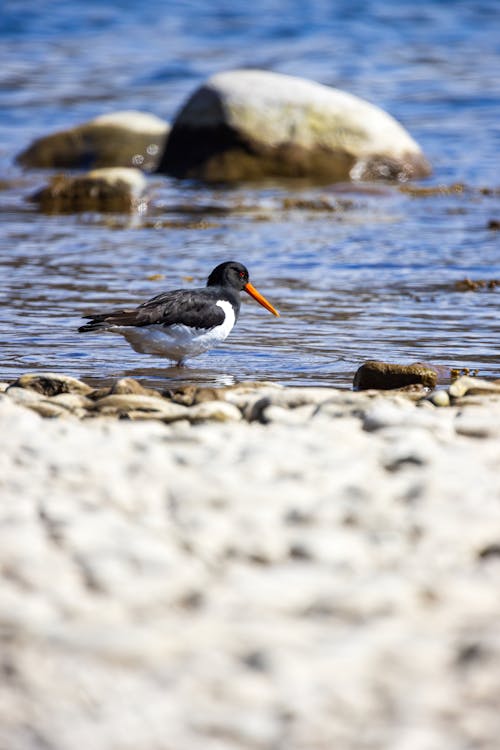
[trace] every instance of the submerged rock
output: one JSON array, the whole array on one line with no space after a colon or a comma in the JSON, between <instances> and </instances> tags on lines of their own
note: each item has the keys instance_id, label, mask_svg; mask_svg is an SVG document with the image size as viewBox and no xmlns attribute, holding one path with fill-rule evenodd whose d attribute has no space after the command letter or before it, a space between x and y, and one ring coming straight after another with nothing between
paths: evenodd
<instances>
[{"instance_id":1,"label":"submerged rock","mask_svg":"<svg viewBox=\"0 0 500 750\"><path fill-rule=\"evenodd\" d=\"M415 384L420 384L429 388L434 388L437 382L437 374L435 370L425 365L418 363L407 365L395 364L377 361L366 361L357 371L355 375L353 385L355 389L360 390L374 389L385 390L400 388Z\"/></svg>"},{"instance_id":2,"label":"submerged rock","mask_svg":"<svg viewBox=\"0 0 500 750\"><path fill-rule=\"evenodd\" d=\"M453 286L454 291L476 291L480 289L489 289L491 290L500 287L500 279L471 279L467 277L466 278L456 281Z\"/></svg>"},{"instance_id":3,"label":"submerged rock","mask_svg":"<svg viewBox=\"0 0 500 750\"><path fill-rule=\"evenodd\" d=\"M232 181L276 177L304 177L324 181L339 181L349 179L405 180L409 178L428 176L430 167L417 144L397 121L381 109L349 93L304 79L258 70L235 70L214 75L194 92L177 116L157 170L180 178L197 178L209 181Z\"/></svg>"},{"instance_id":4,"label":"submerged rock","mask_svg":"<svg viewBox=\"0 0 500 750\"><path fill-rule=\"evenodd\" d=\"M38 204L42 211L48 213L68 213L89 211L130 213L137 209L146 186L146 181L143 174L137 169L115 167L111 168L92 170L84 175L75 177L63 175L54 176L48 185L33 195L31 199Z\"/></svg>"},{"instance_id":5,"label":"submerged rock","mask_svg":"<svg viewBox=\"0 0 500 750\"><path fill-rule=\"evenodd\" d=\"M106 114L67 130L61 131L35 140L27 149L17 156L17 162L25 167L64 168L134 167L147 171L155 170L169 130L169 124L152 114L134 111L126 111Z\"/></svg>"}]
</instances>

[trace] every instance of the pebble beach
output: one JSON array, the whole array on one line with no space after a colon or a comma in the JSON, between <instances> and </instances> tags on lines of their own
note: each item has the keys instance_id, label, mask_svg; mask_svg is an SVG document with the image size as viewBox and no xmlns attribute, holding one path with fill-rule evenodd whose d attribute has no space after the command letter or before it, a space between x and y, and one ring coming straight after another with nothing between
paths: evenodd
<instances>
[{"instance_id":1,"label":"pebble beach","mask_svg":"<svg viewBox=\"0 0 500 750\"><path fill-rule=\"evenodd\" d=\"M285 388L270 384L243 385L220 392L220 398L182 407L183 415L137 408L138 395L124 396L111 415L109 397L104 413L76 413L75 401L65 414L45 418L39 414L62 398L12 384L0 397L1 588L2 678L0 689L0 748L74 750L213 748L218 750L295 749L495 750L499 730L500 658L498 577L500 562L500 397L497 386L468 378L447 407L440 407L410 391L362 392L323 388Z\"/></svg>"}]
</instances>

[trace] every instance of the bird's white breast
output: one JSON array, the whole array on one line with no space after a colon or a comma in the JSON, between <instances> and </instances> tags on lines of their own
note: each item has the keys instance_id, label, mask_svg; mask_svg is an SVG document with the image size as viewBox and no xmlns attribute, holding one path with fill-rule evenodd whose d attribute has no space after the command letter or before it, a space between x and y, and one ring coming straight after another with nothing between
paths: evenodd
<instances>
[{"instance_id":1,"label":"bird's white breast","mask_svg":"<svg viewBox=\"0 0 500 750\"><path fill-rule=\"evenodd\" d=\"M122 334L136 351L166 357L173 360L179 361L185 358L194 357L215 346L226 339L234 326L236 318L233 307L228 301L221 300L216 303L226 314L223 323L210 329L196 328L180 324L175 324L167 327L160 324L156 324L139 327L116 327L110 331Z\"/></svg>"}]
</instances>

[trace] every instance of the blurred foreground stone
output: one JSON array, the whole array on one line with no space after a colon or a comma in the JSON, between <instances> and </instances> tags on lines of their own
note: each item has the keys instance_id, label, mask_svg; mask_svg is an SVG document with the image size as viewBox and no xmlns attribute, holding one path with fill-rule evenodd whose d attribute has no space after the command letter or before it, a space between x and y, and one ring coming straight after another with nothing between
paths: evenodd
<instances>
[{"instance_id":1,"label":"blurred foreground stone","mask_svg":"<svg viewBox=\"0 0 500 750\"><path fill-rule=\"evenodd\" d=\"M351 179L404 180L428 176L430 168L418 145L396 120L379 108L351 94L304 79L258 70L235 70L217 74L210 78L192 94L176 118L157 171L178 177L217 181L253 180L269 177L305 177L317 181L341 181Z\"/></svg>"},{"instance_id":2,"label":"blurred foreground stone","mask_svg":"<svg viewBox=\"0 0 500 750\"><path fill-rule=\"evenodd\" d=\"M407 392L345 391L332 388L286 388L270 383L244 383L228 388L159 392L126 378L100 390L61 375L39 372L0 386L0 476L0 747L10 750L128 750L135 748L166 750L270 750L401 748L408 750L496 750L499 734L500 654L498 577L500 573L500 394L496 384L470 377L455 381L449 407L437 408L425 397L415 402Z\"/></svg>"}]
</instances>

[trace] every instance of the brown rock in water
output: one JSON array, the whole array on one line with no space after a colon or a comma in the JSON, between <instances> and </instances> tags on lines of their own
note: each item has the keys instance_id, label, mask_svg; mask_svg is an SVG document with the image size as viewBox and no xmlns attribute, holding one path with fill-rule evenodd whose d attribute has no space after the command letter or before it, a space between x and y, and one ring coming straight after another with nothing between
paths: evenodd
<instances>
[{"instance_id":1,"label":"brown rock in water","mask_svg":"<svg viewBox=\"0 0 500 750\"><path fill-rule=\"evenodd\" d=\"M138 169L116 168L94 170L84 175L74 177L63 175L54 176L48 185L33 195L31 199L39 205L41 211L48 213L68 213L88 211L130 213L136 209L146 185L145 177Z\"/></svg>"},{"instance_id":2,"label":"brown rock in water","mask_svg":"<svg viewBox=\"0 0 500 750\"><path fill-rule=\"evenodd\" d=\"M106 114L70 129L51 134L36 140L15 159L24 167L49 168L136 167L148 172L156 169L169 129L169 124L152 114L133 111Z\"/></svg>"},{"instance_id":3,"label":"brown rock in water","mask_svg":"<svg viewBox=\"0 0 500 750\"><path fill-rule=\"evenodd\" d=\"M478 279L474 280L467 277L466 278L455 282L453 287L455 291L476 291L479 289L494 289L500 285L500 279Z\"/></svg>"},{"instance_id":4,"label":"brown rock in water","mask_svg":"<svg viewBox=\"0 0 500 750\"><path fill-rule=\"evenodd\" d=\"M418 145L395 119L379 108L351 94L300 78L258 70L235 70L214 75L193 93L176 118L157 171L178 177L217 181L255 180L270 177L305 177L317 181L329 182L366 179L401 180L429 175L430 168Z\"/></svg>"},{"instance_id":5,"label":"brown rock in water","mask_svg":"<svg viewBox=\"0 0 500 750\"><path fill-rule=\"evenodd\" d=\"M366 390L370 389L387 390L401 388L414 384L419 384L433 389L437 382L437 374L435 370L425 365L417 363L409 365L403 365L374 361L366 361L357 371L354 378L353 387L357 390Z\"/></svg>"}]
</instances>

